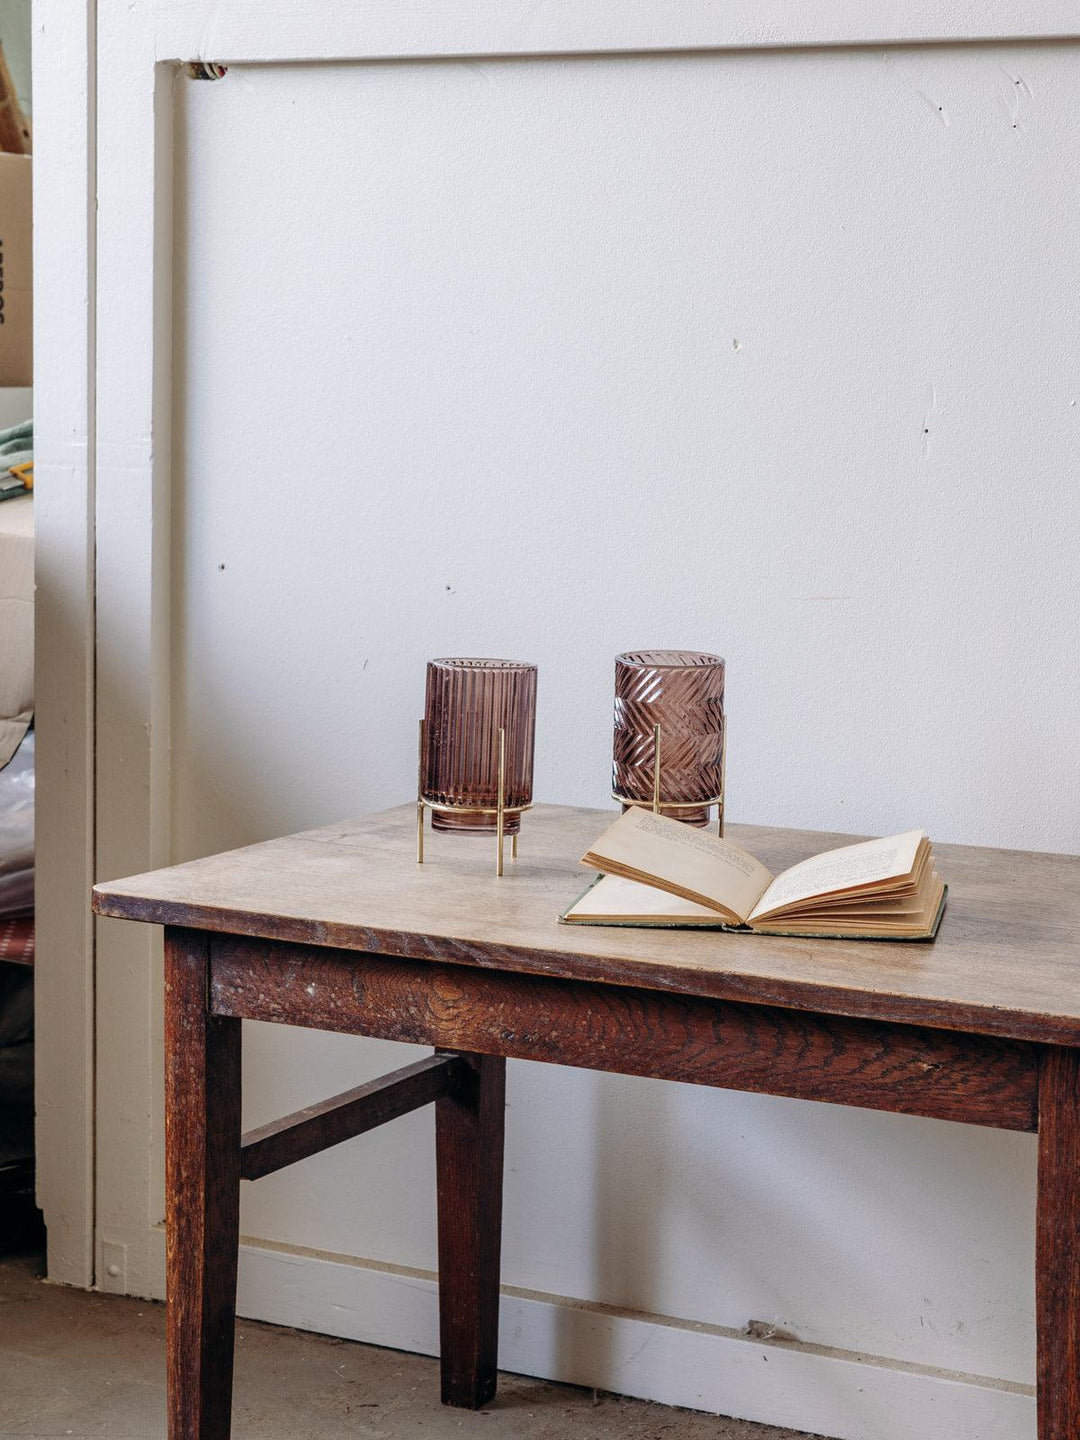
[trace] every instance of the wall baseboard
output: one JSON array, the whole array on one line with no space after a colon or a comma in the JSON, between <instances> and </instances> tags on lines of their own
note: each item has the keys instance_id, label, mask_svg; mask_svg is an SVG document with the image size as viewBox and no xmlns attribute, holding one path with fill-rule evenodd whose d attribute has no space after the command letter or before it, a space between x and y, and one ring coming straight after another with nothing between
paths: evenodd
<instances>
[{"instance_id":1,"label":"wall baseboard","mask_svg":"<svg viewBox=\"0 0 1080 1440\"><path fill-rule=\"evenodd\" d=\"M500 1331L500 1364L509 1371L849 1440L1035 1440L1035 1401L1030 1387L812 1346L752 1339L740 1332L661 1317L630 1313L554 1295L504 1287ZM245 1237L241 1250L238 1310L244 1317L432 1356L438 1352L437 1293L432 1274ZM163 1272L164 1238L159 1229L158 1272Z\"/></svg>"}]
</instances>

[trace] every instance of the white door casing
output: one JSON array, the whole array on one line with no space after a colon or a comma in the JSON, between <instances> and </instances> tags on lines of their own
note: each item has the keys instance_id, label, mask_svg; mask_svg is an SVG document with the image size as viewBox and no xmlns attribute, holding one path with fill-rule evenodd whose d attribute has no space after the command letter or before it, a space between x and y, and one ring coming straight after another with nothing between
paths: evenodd
<instances>
[{"instance_id":1,"label":"white door casing","mask_svg":"<svg viewBox=\"0 0 1080 1440\"><path fill-rule=\"evenodd\" d=\"M36 635L36 924L37 1186L48 1224L50 1273L61 1282L84 1286L93 1284L94 1180L94 925L86 902L94 876L93 810L94 768L95 239L95 5L46 0L35 8L33 50L36 132L34 163L34 270L39 301L35 306Z\"/></svg>"}]
</instances>

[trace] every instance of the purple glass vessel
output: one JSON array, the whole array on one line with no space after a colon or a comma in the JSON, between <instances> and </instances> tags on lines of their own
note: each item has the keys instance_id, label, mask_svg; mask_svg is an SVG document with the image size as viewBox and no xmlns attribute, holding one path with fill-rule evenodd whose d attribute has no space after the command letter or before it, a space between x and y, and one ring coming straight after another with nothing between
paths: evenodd
<instances>
[{"instance_id":1,"label":"purple glass vessel","mask_svg":"<svg viewBox=\"0 0 1080 1440\"><path fill-rule=\"evenodd\" d=\"M628 804L652 805L655 755L654 726L660 725L661 810L669 816L699 827L709 823L709 802L723 796L724 695L725 667L723 658L702 652L650 650L627 652L616 657L612 788L615 797Z\"/></svg>"},{"instance_id":2,"label":"purple glass vessel","mask_svg":"<svg viewBox=\"0 0 1080 1440\"><path fill-rule=\"evenodd\" d=\"M505 835L515 836L520 828L520 807L530 805L532 797L537 670L535 665L499 659L473 658L443 658L427 662L424 742L421 767L421 793L432 809L432 828L443 831L495 833L499 764L499 729L505 730Z\"/></svg>"}]
</instances>

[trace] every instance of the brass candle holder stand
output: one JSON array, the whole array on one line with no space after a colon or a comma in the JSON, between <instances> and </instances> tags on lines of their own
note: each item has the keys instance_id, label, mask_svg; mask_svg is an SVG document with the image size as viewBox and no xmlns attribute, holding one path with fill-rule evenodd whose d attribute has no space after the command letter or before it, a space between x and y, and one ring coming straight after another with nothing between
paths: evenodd
<instances>
[{"instance_id":1,"label":"brass candle holder stand","mask_svg":"<svg viewBox=\"0 0 1080 1440\"><path fill-rule=\"evenodd\" d=\"M653 726L654 755L651 809L656 814L678 811L707 809L715 805L718 809L717 824L717 835L723 837L724 830L724 796L726 777L726 751L727 723L725 717L721 742L721 781L719 794L711 797L684 802L662 801L661 776L661 746L662 728L658 723ZM613 790L612 798L624 805L643 805L644 801L632 799Z\"/></svg>"},{"instance_id":2,"label":"brass candle holder stand","mask_svg":"<svg viewBox=\"0 0 1080 1440\"><path fill-rule=\"evenodd\" d=\"M531 808L531 803L509 805L505 804L506 778L506 728L500 727L496 730L498 750L497 802L495 807L455 804L434 801L423 794L424 755L426 738L426 723L422 718L419 723L417 816L417 864L424 864L425 811L459 814L471 814L496 817L495 835L496 849L496 875L501 877L504 873L505 820L507 816L520 815ZM511 834L511 860L518 858L518 833Z\"/></svg>"}]
</instances>

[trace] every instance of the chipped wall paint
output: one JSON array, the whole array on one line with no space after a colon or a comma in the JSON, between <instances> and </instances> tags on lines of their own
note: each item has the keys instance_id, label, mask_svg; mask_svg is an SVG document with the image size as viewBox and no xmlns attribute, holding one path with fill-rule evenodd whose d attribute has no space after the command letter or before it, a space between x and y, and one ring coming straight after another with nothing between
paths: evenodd
<instances>
[{"instance_id":1,"label":"chipped wall paint","mask_svg":"<svg viewBox=\"0 0 1080 1440\"><path fill-rule=\"evenodd\" d=\"M540 662L537 794L555 801L607 803L611 656L631 644L717 648L729 659L731 814L749 820L879 833L925 822L935 838L1062 850L1078 846L1075 562L1080 528L1073 478L1077 436L1077 51L1043 45L245 70L180 90L180 245L173 727L175 858L234 845L408 796L425 658L447 652L512 654ZM1034 1146L1031 1137L518 1064L510 1077L505 1280L536 1291L740 1331L750 1322L781 1326L807 1343L881 1357L891 1385L918 1366L1024 1384L1032 1379ZM245 1231L284 1245L429 1269L434 1258L429 1120L417 1116L264 1182L246 1196ZM390 1046L251 1026L247 1047L249 1124L350 1086L398 1061ZM837 1369L828 1425L857 1436L866 1403ZM888 1405L897 1437L929 1434L916 1393ZM999 1434L1018 1440L1011 1409Z\"/></svg>"}]
</instances>

